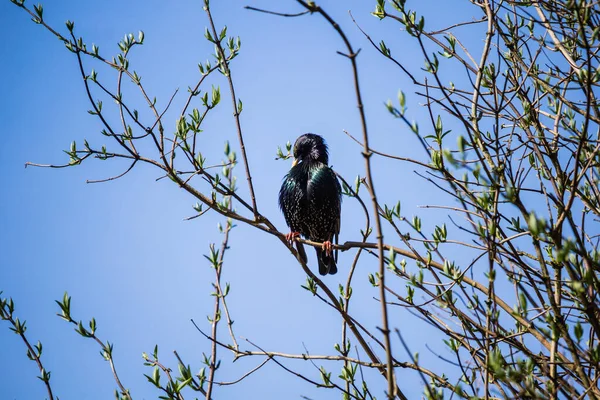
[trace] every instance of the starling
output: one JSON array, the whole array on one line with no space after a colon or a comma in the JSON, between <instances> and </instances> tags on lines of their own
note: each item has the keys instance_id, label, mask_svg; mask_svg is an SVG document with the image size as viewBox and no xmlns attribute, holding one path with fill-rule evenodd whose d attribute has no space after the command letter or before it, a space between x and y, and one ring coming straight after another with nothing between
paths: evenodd
<instances>
[{"instance_id":1,"label":"starling","mask_svg":"<svg viewBox=\"0 0 600 400\"><path fill-rule=\"evenodd\" d=\"M327 147L322 137L315 134L308 133L299 137L295 142L293 151L294 161L291 169L285 177L279 193L279 205L284 215L287 224L292 231L287 235L288 241L300 235L312 241L323 243L322 248L316 248L320 275L335 274L337 269L332 250L332 241L336 238L340 230L341 198L341 188L335 173L328 165L328 152ZM301 257L306 261L306 253L299 242L298 249Z\"/></svg>"}]
</instances>

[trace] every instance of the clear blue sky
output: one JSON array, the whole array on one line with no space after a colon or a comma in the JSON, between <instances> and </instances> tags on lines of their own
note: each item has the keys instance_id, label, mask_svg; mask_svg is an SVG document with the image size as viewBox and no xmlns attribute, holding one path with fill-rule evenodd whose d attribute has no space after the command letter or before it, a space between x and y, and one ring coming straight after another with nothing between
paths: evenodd
<instances>
[{"instance_id":1,"label":"clear blue sky","mask_svg":"<svg viewBox=\"0 0 600 400\"><path fill-rule=\"evenodd\" d=\"M67 290L72 297L73 317L85 320L96 317L99 337L115 344L114 359L122 380L136 399L155 399L159 394L141 374L150 372L140 356L158 344L165 364L177 368L171 351L177 350L195 373L201 366L202 353L209 353L211 344L194 329L190 317L206 330L214 302L209 295L214 273L203 256L211 242L221 243L216 225L224 219L212 212L187 223L195 200L167 180L154 181L161 175L156 169L141 165L122 179L105 184L85 184L86 179L101 179L120 173L127 165L119 162L90 160L79 167L57 170L24 167L25 161L60 164L69 160L63 152L73 140L101 145L109 141L100 135L100 123L86 112L89 107L73 54L8 0L0 0L0 63L2 139L0 150L0 289L17 303L16 316L27 320L29 339L44 344L43 362L52 373L53 390L62 399L112 399L115 386L108 364L98 355L98 345L77 335L69 325L54 315L59 310L54 302ZM361 135L348 60L334 53L343 46L333 31L318 15L284 19L242 9L244 4L293 12L302 10L295 2L249 1L212 1L217 26L228 25L228 34L242 37L241 55L231 64L237 91L244 104L242 122L260 210L283 231L287 229L277 206L277 192L290 162L274 160L277 147L305 132L319 133L327 138L332 166L349 180L365 173L360 149L342 130ZM225 259L223 280L231 283L230 305L236 333L268 350L294 353L330 354L340 337L341 317L301 288L306 276L286 249L275 238L238 224ZM64 20L75 20L76 31L89 45L96 43L104 54L117 55L117 42L127 33L146 32L145 46L134 48L130 66L140 74L148 91L162 108L177 87L181 90L166 118L166 129L172 133L188 87L198 80L197 63L211 57L212 46L202 37L207 21L200 1L103 1L101 6L77 0L44 1L46 20L65 34ZM409 95L409 110L416 119L426 117L405 76L375 52L353 24L346 11L350 8L360 25L375 38L386 38L394 53L417 68L423 64L412 44L399 41L399 24L382 23L369 14L376 2L359 0L350 2L324 1L319 3L339 21L357 48L362 48L359 66L373 148L423 160L423 151L414 136L388 114L383 104L403 88ZM416 208L440 194L414 174L412 165L374 160L379 198L390 205L402 199L403 215L422 214L430 228L445 215ZM46 393L35 364L26 358L24 344L2 322L0 332L0 399L43 399ZM272 363L238 385L216 388L215 398L314 399L339 398L336 392L315 388L296 379ZM210 116L200 140L209 163L220 163L225 139L238 151L225 81L217 77L209 83L222 86L222 106ZM445 352L437 335L409 313L393 311L392 326L400 328L423 362L437 360L424 346ZM380 324L376 290L368 284L367 275L375 271L376 261L364 258L356 274L354 313L373 329ZM363 223L356 202L344 200L341 240L358 240ZM223 360L217 380L233 381L262 360L258 358L231 362L230 355L220 350ZM423 2L438 9L428 23L445 27L460 2ZM422 389L418 376L400 369L397 380L410 399L419 397ZM354 253L341 254L340 274L324 278L334 290L346 280L346 272ZM319 372L306 362L284 361L318 380ZM372 381L377 398L383 398L384 380L377 377ZM247 193L241 164L237 171L241 193ZM409 359L396 340L393 349L398 359ZM143 109L141 98L131 100ZM117 86L112 76L106 84ZM100 78L111 75L101 69Z\"/></svg>"}]
</instances>

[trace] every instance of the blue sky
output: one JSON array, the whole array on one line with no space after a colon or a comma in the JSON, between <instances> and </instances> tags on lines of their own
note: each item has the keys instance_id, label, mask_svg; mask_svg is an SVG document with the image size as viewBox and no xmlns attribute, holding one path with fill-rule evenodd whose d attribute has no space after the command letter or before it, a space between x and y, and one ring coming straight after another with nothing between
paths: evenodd
<instances>
[{"instance_id":1,"label":"blue sky","mask_svg":"<svg viewBox=\"0 0 600 400\"><path fill-rule=\"evenodd\" d=\"M215 276L204 256L210 243L222 241L216 225L224 219L213 212L188 222L182 220L194 214L192 198L148 166L140 166L120 180L101 184L86 184L86 179L101 179L123 172L127 163L92 160L72 169L23 168L26 161L61 164L69 160L63 152L74 139L81 145L84 138L98 146L107 143L97 119L87 113L89 106L73 54L8 0L0 1L0 75L4 94L0 98L3 130L0 151L0 289L17 303L16 315L27 320L29 340L44 344L43 362L52 373L53 390L62 399L110 399L115 387L108 364L99 356L97 345L78 336L69 325L54 315L59 310L54 301L69 291L74 319L98 320L98 336L115 344L115 362L122 380L136 399L156 398L158 394L142 375L151 371L142 365L141 352L150 352L157 343L167 365L177 368L171 351L176 350L195 372L201 367L202 352L209 354L210 344L192 327L191 317L208 331L206 316L212 312L211 283ZM365 173L361 148L344 135L343 130L361 136L348 61L335 53L343 46L330 27L319 17L279 18L242 9L244 4L290 12L301 11L295 2L243 1L212 2L216 26L228 25L228 34L242 37L241 55L231 64L237 92L244 103L242 122L260 210L283 231L287 229L277 206L277 192L290 161L274 161L277 147L306 132L320 133L328 140L332 166L349 180ZM341 317L301 288L306 276L286 249L272 237L240 224L232 233L231 248L226 255L223 280L231 283L230 305L237 334L269 350L290 353L330 354L340 335ZM162 108L176 88L181 88L170 112L165 115L167 131L172 133L188 87L198 80L197 64L211 58L212 46L202 37L207 21L199 1L104 1L100 7L87 2L68 0L44 2L46 21L65 34L64 20L75 20L76 33L108 55L118 54L117 42L127 33L145 32L145 44L133 50L130 63ZM413 119L426 118L405 76L375 52L348 17L350 8L359 24L375 38L386 38L392 50L417 68L423 64L412 44L399 41L398 25L381 22L369 15L375 2L351 1L340 7L336 1L320 2L341 24L357 48L363 48L358 62L373 148L423 160L424 153L415 137L389 115L383 104L402 88L409 96L409 110ZM416 209L441 194L413 173L415 166L374 158L378 194L383 203L392 204L401 199L404 215L421 214L431 227L446 214ZM0 399L44 398L45 392L35 365L26 358L23 343L2 323L0 331ZM313 388L271 363L238 385L215 388L217 398L297 398L338 398L336 392ZM225 139L238 151L226 82L217 76L209 83L221 87L223 102L208 118L200 140L209 163L220 163ZM424 362L437 359L424 346L443 351L439 337L409 313L393 311L391 325L400 328L414 351L421 351ZM380 324L376 290L368 284L367 275L375 271L376 261L364 258L357 271L354 312L372 328ZM358 240L363 223L358 205L347 198L343 206L343 227L340 240ZM263 359L242 359L231 365L231 356L221 350L223 361L217 380L235 380ZM425 2L422 8L435 3L437 15L429 22L439 27L447 25L460 2ZM418 376L400 369L397 380L411 399L423 392ZM324 278L333 289L346 280L346 269L354 254L341 254L341 273ZM318 371L305 362L285 362L318 380ZM384 380L376 376L372 381L378 398L383 398ZM247 193L241 164L237 171L241 194ZM113 89L116 81L108 70L98 71ZM394 351L400 360L408 357L395 340ZM142 112L141 99L129 91Z\"/></svg>"}]
</instances>

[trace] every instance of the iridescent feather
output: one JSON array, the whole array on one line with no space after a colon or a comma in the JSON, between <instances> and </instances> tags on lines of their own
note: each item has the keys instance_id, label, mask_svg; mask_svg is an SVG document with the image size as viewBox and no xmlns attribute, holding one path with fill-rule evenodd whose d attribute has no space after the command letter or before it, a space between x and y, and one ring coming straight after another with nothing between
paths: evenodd
<instances>
[{"instance_id":1,"label":"iridescent feather","mask_svg":"<svg viewBox=\"0 0 600 400\"><path fill-rule=\"evenodd\" d=\"M340 230L341 200L341 188L338 180L334 172L328 165L328 154L327 147L322 137L311 133L300 136L295 143L293 153L295 161L293 166L285 177L279 193L279 204L286 221L292 232L296 232L311 241L332 243L336 240ZM320 275L333 274L337 273L337 266L332 252L316 247ZM298 250L306 261L306 255L300 245Z\"/></svg>"}]
</instances>

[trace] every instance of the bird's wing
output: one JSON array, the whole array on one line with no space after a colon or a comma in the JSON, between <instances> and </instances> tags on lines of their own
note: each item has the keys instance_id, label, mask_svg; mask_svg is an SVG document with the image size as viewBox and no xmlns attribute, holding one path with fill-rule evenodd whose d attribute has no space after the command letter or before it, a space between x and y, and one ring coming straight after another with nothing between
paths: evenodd
<instances>
[{"instance_id":1,"label":"bird's wing","mask_svg":"<svg viewBox=\"0 0 600 400\"><path fill-rule=\"evenodd\" d=\"M279 193L279 206L283 213L287 224L293 232L299 232L305 235L305 230L301 223L301 218L306 212L306 198L304 186L306 185L306 177L302 177L298 170L294 167L285 177Z\"/></svg>"},{"instance_id":2,"label":"bird's wing","mask_svg":"<svg viewBox=\"0 0 600 400\"><path fill-rule=\"evenodd\" d=\"M337 242L337 237L339 234L341 227L341 211L342 191L341 186L338 179L336 173L330 168L326 168L328 169L332 185L332 190L335 195L335 208L337 216L337 222L335 231L336 235L336 244Z\"/></svg>"},{"instance_id":3,"label":"bird's wing","mask_svg":"<svg viewBox=\"0 0 600 400\"><path fill-rule=\"evenodd\" d=\"M341 187L337 178L332 169L326 166L323 166L312 171L308 181L307 191L308 197L316 210L327 213L331 218L330 233L332 238L339 233L340 229L341 201Z\"/></svg>"}]
</instances>

